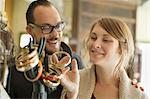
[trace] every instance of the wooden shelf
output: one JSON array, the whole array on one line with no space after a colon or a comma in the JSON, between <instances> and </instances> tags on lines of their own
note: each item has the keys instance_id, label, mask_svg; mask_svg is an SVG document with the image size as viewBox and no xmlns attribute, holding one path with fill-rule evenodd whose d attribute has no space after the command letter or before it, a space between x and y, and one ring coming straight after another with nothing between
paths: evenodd
<instances>
[{"instance_id":1,"label":"wooden shelf","mask_svg":"<svg viewBox=\"0 0 150 99\"><path fill-rule=\"evenodd\" d=\"M131 3L131 1L125 2L120 2L116 0L73 0L73 19L72 30L73 38L77 40L79 40L83 39L83 35L87 35L86 34L90 29L91 26L94 21L103 16L107 16L118 17L124 20L128 25L131 30L131 31L133 34L134 39L136 34L135 31L137 30L135 29L136 25L136 11L138 3ZM80 51L82 47L82 43L78 44L77 42L77 51Z\"/></svg>"},{"instance_id":2,"label":"wooden shelf","mask_svg":"<svg viewBox=\"0 0 150 99\"><path fill-rule=\"evenodd\" d=\"M96 14L85 12L83 12L79 15L89 17L96 19L100 18L98 17L101 16L112 16L109 14ZM122 17L118 17L124 20L126 22L132 24L136 24L136 22L135 18L130 18ZM117 17L119 16L115 16L113 17Z\"/></svg>"},{"instance_id":3,"label":"wooden shelf","mask_svg":"<svg viewBox=\"0 0 150 99\"><path fill-rule=\"evenodd\" d=\"M137 4L133 4L129 2L123 1L119 2L121 1L117 0L119 1L115 0L81 0L81 2L87 2L91 4L95 4L99 5L110 6L121 9L132 10L136 10Z\"/></svg>"}]
</instances>

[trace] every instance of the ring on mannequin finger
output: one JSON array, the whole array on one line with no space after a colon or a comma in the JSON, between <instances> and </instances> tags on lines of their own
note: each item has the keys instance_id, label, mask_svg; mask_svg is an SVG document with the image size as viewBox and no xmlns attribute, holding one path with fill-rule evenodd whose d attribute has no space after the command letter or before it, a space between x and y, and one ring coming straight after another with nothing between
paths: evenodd
<instances>
[{"instance_id":1,"label":"ring on mannequin finger","mask_svg":"<svg viewBox=\"0 0 150 99\"><path fill-rule=\"evenodd\" d=\"M39 58L37 54L35 57L34 62L33 62L29 64L26 64L30 61L29 60L23 61L23 58L26 57L27 54L28 56L29 50L28 48L24 48L20 50L22 50L22 51L15 59L16 64L16 68L17 70L22 72L27 71L28 71L33 68L38 64L39 60Z\"/></svg>"}]
</instances>

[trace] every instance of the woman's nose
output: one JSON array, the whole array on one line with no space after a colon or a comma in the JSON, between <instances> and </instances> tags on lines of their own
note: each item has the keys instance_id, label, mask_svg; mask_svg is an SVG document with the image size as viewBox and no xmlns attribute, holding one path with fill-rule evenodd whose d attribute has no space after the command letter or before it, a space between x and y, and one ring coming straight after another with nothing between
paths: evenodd
<instances>
[{"instance_id":1,"label":"woman's nose","mask_svg":"<svg viewBox=\"0 0 150 99\"><path fill-rule=\"evenodd\" d=\"M101 48L101 42L97 41L94 42L94 47L97 48Z\"/></svg>"}]
</instances>

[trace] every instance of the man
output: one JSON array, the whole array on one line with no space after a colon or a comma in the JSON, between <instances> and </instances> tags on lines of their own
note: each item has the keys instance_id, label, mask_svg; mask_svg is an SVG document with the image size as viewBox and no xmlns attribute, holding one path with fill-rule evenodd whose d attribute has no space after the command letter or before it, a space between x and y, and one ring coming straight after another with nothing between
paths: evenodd
<instances>
[{"instance_id":1,"label":"man","mask_svg":"<svg viewBox=\"0 0 150 99\"><path fill-rule=\"evenodd\" d=\"M64 51L70 54L70 55L73 58L71 49L63 42L61 40L62 36L62 32L65 26L65 25L60 16L57 10L49 1L45 0L36 0L38 1L34 1L30 4L26 13L26 17L27 23L26 31L35 39L38 44L41 38L41 37L45 37L46 41L46 47L45 56L46 56L48 56L57 51ZM15 67L12 67L10 71L9 84L7 85L11 87L6 88L8 89L8 92L11 98L31 98L32 96L33 89L32 85L33 83L28 81L24 76L24 73L22 72L17 71ZM45 89L47 93L47 98L50 99L60 99L61 93L63 87L60 85L55 89L57 90L52 91L47 87L45 85ZM77 60L78 66L82 66L80 60ZM32 55L29 54L27 57L30 59ZM44 60L44 61L48 58L45 57ZM78 57L75 58L78 59ZM46 65L44 63L42 64ZM83 67L78 67L81 68Z\"/></svg>"}]
</instances>

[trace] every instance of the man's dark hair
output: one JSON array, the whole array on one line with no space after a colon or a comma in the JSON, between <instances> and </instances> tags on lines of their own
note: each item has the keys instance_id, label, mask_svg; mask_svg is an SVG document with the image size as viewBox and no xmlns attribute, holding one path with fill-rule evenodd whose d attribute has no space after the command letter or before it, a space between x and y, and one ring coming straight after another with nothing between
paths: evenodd
<instances>
[{"instance_id":1,"label":"man's dark hair","mask_svg":"<svg viewBox=\"0 0 150 99\"><path fill-rule=\"evenodd\" d=\"M26 17L27 25L30 23L34 23L34 18L33 14L34 10L37 6L47 6L51 7L53 4L50 2L46 0L35 0L37 1L33 1L29 6L26 13Z\"/></svg>"}]
</instances>

